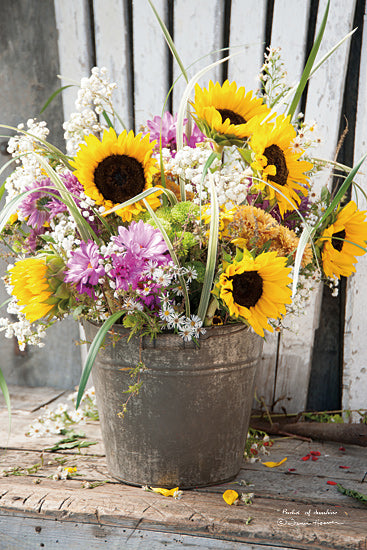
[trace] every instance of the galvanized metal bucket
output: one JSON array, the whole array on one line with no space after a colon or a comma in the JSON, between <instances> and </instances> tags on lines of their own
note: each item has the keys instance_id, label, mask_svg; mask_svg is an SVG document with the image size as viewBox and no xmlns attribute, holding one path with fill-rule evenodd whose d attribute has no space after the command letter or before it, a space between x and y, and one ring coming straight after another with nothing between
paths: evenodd
<instances>
[{"instance_id":1,"label":"galvanized metal bucket","mask_svg":"<svg viewBox=\"0 0 367 550\"><path fill-rule=\"evenodd\" d=\"M252 406L255 371L262 351L262 339L243 325L212 326L199 340L199 346L192 342L185 343L180 336L166 333L151 341L148 337L132 337L128 343L129 331L116 324L113 329L121 337L114 345L109 337L105 347L100 350L92 370L108 468L112 476L128 484L188 488L217 484L233 479L240 470ZM124 393L132 383L130 372L141 360L147 368L141 374L142 387L137 395L131 395L125 416L118 415L129 394ZM96 325L85 323L86 337L91 341L98 330Z\"/></svg>"}]
</instances>

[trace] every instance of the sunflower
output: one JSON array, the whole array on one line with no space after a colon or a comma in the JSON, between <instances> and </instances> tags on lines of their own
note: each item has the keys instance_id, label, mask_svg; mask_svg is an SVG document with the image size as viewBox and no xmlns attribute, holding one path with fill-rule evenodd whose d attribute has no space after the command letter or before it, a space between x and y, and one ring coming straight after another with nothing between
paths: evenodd
<instances>
[{"instance_id":1,"label":"sunflower","mask_svg":"<svg viewBox=\"0 0 367 550\"><path fill-rule=\"evenodd\" d=\"M144 191L152 187L153 175L158 171L157 162L152 156L152 151L156 142L150 143L148 134L143 138L140 133L135 137L133 132L123 131L118 137L113 128L104 131L102 141L93 135L87 136L71 165L75 168L75 175L83 186L85 193L95 201L97 205L104 206L107 210L132 198ZM116 211L123 221L131 221L132 217L145 210L143 202L139 201ZM160 207L160 201L154 193L146 198L152 208Z\"/></svg>"},{"instance_id":2,"label":"sunflower","mask_svg":"<svg viewBox=\"0 0 367 550\"><path fill-rule=\"evenodd\" d=\"M237 88L236 82L229 83L227 79L222 86L218 83L209 82L209 89L202 88L196 83L195 92L195 99L192 105L195 113L193 115L200 130L206 135L219 143L224 140L243 140L251 135L252 127L249 123L250 120L260 115L266 115L271 112L261 99L252 96L252 91L246 92L244 87Z\"/></svg>"},{"instance_id":3,"label":"sunflower","mask_svg":"<svg viewBox=\"0 0 367 550\"><path fill-rule=\"evenodd\" d=\"M367 223L365 218L366 212L357 210L357 207L354 201L350 201L338 214L334 223L325 229L320 239L324 242L322 252L322 260L323 270L326 276L339 278L343 276L347 277L356 271L354 266L357 262L356 256L364 255L367 239Z\"/></svg>"},{"instance_id":4,"label":"sunflower","mask_svg":"<svg viewBox=\"0 0 367 550\"><path fill-rule=\"evenodd\" d=\"M248 253L240 261L229 264L220 277L219 283L220 297L228 307L231 316L244 318L260 336L264 336L264 328L272 332L273 328L268 323L269 319L281 318L286 312L285 304L291 304L291 289L287 286L292 282L288 275L292 268L286 266L286 259L277 256L276 252L265 252L254 258Z\"/></svg>"},{"instance_id":5,"label":"sunflower","mask_svg":"<svg viewBox=\"0 0 367 550\"><path fill-rule=\"evenodd\" d=\"M12 293L17 299L18 305L23 306L22 311L28 321L32 323L47 315L53 309L53 305L47 302L52 297L52 291L49 285L47 277L47 267L45 259L39 258L28 258L19 261L9 270L10 276L10 283L13 287Z\"/></svg>"},{"instance_id":6,"label":"sunflower","mask_svg":"<svg viewBox=\"0 0 367 550\"><path fill-rule=\"evenodd\" d=\"M255 155L255 160L251 165L253 169L259 172L262 179L266 183L260 182L256 185L261 191L265 191L266 197L272 201L276 199L282 218L285 212L294 210L301 203L301 195L307 196L308 190L308 181L305 172L311 170L313 166L310 162L299 160L304 151L293 152L293 141L296 136L296 131L290 123L290 118L280 114L273 123L261 123L255 126L249 145ZM266 185L267 181L271 185Z\"/></svg>"}]
</instances>

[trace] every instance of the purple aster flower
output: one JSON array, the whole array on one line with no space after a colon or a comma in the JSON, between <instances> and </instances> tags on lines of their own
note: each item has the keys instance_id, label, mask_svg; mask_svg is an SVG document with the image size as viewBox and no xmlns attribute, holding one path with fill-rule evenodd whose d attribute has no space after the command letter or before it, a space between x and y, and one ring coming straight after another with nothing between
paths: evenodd
<instances>
[{"instance_id":1,"label":"purple aster flower","mask_svg":"<svg viewBox=\"0 0 367 550\"><path fill-rule=\"evenodd\" d=\"M50 196L47 191L52 191L53 185L49 178L45 178L39 181L37 180L25 188L25 191L36 190L26 196L20 205L19 210L20 214L25 218L27 218L27 224L33 228L41 228L44 224L50 220L50 213L48 207L50 200Z\"/></svg>"},{"instance_id":2,"label":"purple aster flower","mask_svg":"<svg viewBox=\"0 0 367 550\"><path fill-rule=\"evenodd\" d=\"M79 198L84 191L83 187L75 176L70 172L66 172L60 176L64 184L67 189L72 195L72 197L79 207L80 202ZM50 211L50 217L53 218L58 214L67 211L66 205L59 199L54 197L50 197L50 201L48 205L47 205ZM58 195L59 197L59 193L56 189L54 194Z\"/></svg>"},{"instance_id":3,"label":"purple aster flower","mask_svg":"<svg viewBox=\"0 0 367 550\"><path fill-rule=\"evenodd\" d=\"M158 149L159 149L160 137L162 141L162 147L172 149L176 149L176 136L177 114L173 117L168 111L164 113L163 117L158 116L154 116L153 120L148 120L146 125L149 130L151 140L157 140Z\"/></svg>"},{"instance_id":4,"label":"purple aster flower","mask_svg":"<svg viewBox=\"0 0 367 550\"><path fill-rule=\"evenodd\" d=\"M77 291L81 294L85 293L94 298L95 297L94 290L92 287L98 284L99 279L105 275L105 271L104 267L100 265L99 261L102 257L99 252L98 245L89 239L87 243L82 242L79 249L71 253L71 256L67 264L67 269L64 282L75 283Z\"/></svg>"},{"instance_id":5,"label":"purple aster flower","mask_svg":"<svg viewBox=\"0 0 367 550\"><path fill-rule=\"evenodd\" d=\"M112 277L116 285L117 290L121 289L126 291L130 289L134 290L137 288L140 281L145 264L144 259L136 256L128 249L124 254L120 255L115 254L111 255L112 264L113 268L108 273L109 277Z\"/></svg>"},{"instance_id":6,"label":"purple aster flower","mask_svg":"<svg viewBox=\"0 0 367 550\"><path fill-rule=\"evenodd\" d=\"M163 116L164 117L156 116L152 120L148 120L146 124L149 131L151 140L157 140L156 150L159 151L160 137L162 142L162 147L170 149L173 153L172 156L174 156L174 152L177 148L176 136L177 126L177 113L174 117L170 112L165 112ZM184 140L187 145L193 148L197 143L201 142L205 139L205 135L201 132L194 122L192 124L192 129L190 139L184 133ZM184 125L187 125L187 119L184 119Z\"/></svg>"},{"instance_id":7,"label":"purple aster flower","mask_svg":"<svg viewBox=\"0 0 367 550\"><path fill-rule=\"evenodd\" d=\"M168 253L167 246L160 231L154 228L149 224L139 220L139 222L133 221L128 228L120 226L118 230L119 235L111 239L123 250L130 251L133 256L137 259L148 260L153 259L160 263L168 263L171 259Z\"/></svg>"},{"instance_id":8,"label":"purple aster flower","mask_svg":"<svg viewBox=\"0 0 367 550\"><path fill-rule=\"evenodd\" d=\"M194 122L192 124L191 135L189 139L188 139L186 134L184 134L184 140L185 144L192 148L194 148L195 147L197 143L203 142L206 138L206 136L202 133Z\"/></svg>"}]
</instances>

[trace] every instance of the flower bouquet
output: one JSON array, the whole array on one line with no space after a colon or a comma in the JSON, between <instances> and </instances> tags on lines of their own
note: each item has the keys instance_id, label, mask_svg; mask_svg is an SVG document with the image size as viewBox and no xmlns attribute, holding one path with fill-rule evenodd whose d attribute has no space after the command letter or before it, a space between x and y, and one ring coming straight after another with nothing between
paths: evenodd
<instances>
[{"instance_id":1,"label":"flower bouquet","mask_svg":"<svg viewBox=\"0 0 367 550\"><path fill-rule=\"evenodd\" d=\"M79 401L102 338L117 322L128 328L131 335L149 335L152 339L165 332L177 333L184 342L198 342L209 326L243 323L261 336L280 327L285 313L307 308L307 296L317 280L325 280L334 290L340 277L353 274L358 257L366 252L367 221L355 202L346 200L346 193L362 161L352 169L346 169L346 178L337 192L324 188L319 197L312 191L313 177L329 165L312 154L318 143L314 122L308 123L295 110L312 68L307 67L297 88L286 86L279 50L269 48L260 74L261 90L249 92L235 82L209 82L205 88L189 82L176 117L167 112L150 120L138 135L131 130L116 131L121 122L113 106L114 84L110 82L105 69L94 68L90 77L82 79L74 113L64 124L67 154L49 143L46 123L32 119L17 128L17 134L9 139L9 149L17 166L1 187L1 194L6 193L6 202L0 216L1 239L13 259L3 280L10 297L7 303L8 313L18 316L16 321L0 318L0 329L8 337L16 336L21 350L28 344L42 346L48 327L70 314L77 320L87 319L101 326L90 351L80 387ZM1 378L1 389L6 392L5 381ZM316 45L309 56L316 58ZM302 301L296 297L301 288Z\"/></svg>"}]
</instances>

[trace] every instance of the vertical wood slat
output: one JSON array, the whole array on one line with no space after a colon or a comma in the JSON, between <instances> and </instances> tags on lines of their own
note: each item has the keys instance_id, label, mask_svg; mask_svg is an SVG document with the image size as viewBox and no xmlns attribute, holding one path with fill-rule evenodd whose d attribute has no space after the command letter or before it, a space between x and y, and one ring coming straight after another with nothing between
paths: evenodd
<instances>
[{"instance_id":1,"label":"vertical wood slat","mask_svg":"<svg viewBox=\"0 0 367 550\"><path fill-rule=\"evenodd\" d=\"M318 326L322 294L322 285L318 290L314 291L307 306L310 313L306 316L288 316L286 323L293 329L283 332L280 342L278 372L275 389L275 399L286 398L280 402L274 410L279 410L282 406L286 406L288 412L296 412L306 409L307 391L310 374L314 336L314 332ZM349 41L339 48L322 66L315 74L309 84L305 114L305 120L309 122L313 119L317 121L323 142L316 153L323 158L330 159L334 158L337 143L349 49ZM342 38L352 29L355 7L355 1L345 3L331 2L329 15L325 32L318 56L318 60L326 53ZM321 177L317 178L313 188L316 193L320 192L322 186L328 182L328 174L323 172ZM326 6L326 0L321 0L319 6L316 32L318 31ZM292 397L289 402L286 397Z\"/></svg>"},{"instance_id":2,"label":"vertical wood slat","mask_svg":"<svg viewBox=\"0 0 367 550\"><path fill-rule=\"evenodd\" d=\"M146 0L135 0L133 4L134 70L134 96L135 118L135 128L137 132L140 126L155 115L161 114L168 89L168 60L166 43L157 19ZM165 0L154 0L154 5L162 20L166 23Z\"/></svg>"},{"instance_id":3,"label":"vertical wood slat","mask_svg":"<svg viewBox=\"0 0 367 550\"><path fill-rule=\"evenodd\" d=\"M273 408L277 410L284 406L291 412L299 407L303 409L305 404L310 368L311 357L308 348L313 345L314 331L314 317L318 318L319 310L315 311L315 303L312 299L306 314L302 316L302 322L306 329L302 339L294 338L291 343L298 347L289 349L286 345L285 333L281 334L278 333L267 335L264 345L261 363L255 381L257 397L263 400L265 404L271 407L275 401L279 400L279 404ZM281 58L287 71L287 81L291 86L299 80L303 70L307 38L310 0L303 2L295 2L291 0L277 0L274 5L271 35L271 47L281 47ZM298 385L296 380L289 378L290 371L284 372L284 365L289 363L293 365L295 375L299 377L300 371L305 373L306 379L302 385ZM293 401L283 400L283 387L286 391L285 397L290 393ZM292 316L288 315L285 320L286 326L292 326ZM288 386L284 388L284 378L288 379ZM299 364L299 368L296 367L294 353L296 353L296 360ZM290 21L297 21L298 25L290 25ZM259 403L255 402L253 406L258 407ZM262 19L266 16L263 12ZM304 364L307 363L305 372ZM282 354L280 358L280 349Z\"/></svg>"},{"instance_id":4,"label":"vertical wood slat","mask_svg":"<svg viewBox=\"0 0 367 550\"><path fill-rule=\"evenodd\" d=\"M299 80L302 74L304 65L307 39L310 4L310 0L304 0L300 3L293 0L277 0L274 5L272 31L271 34L271 46L281 48L281 57L287 71L287 80L290 85L295 85Z\"/></svg>"},{"instance_id":5,"label":"vertical wood slat","mask_svg":"<svg viewBox=\"0 0 367 550\"><path fill-rule=\"evenodd\" d=\"M221 24L224 11L224 4L222 0L200 0L200 2L190 2L179 0L174 0L174 39L175 45L190 79L196 72L222 57L226 56L221 53L213 53L221 48L222 30ZM173 92L173 112L177 112L186 84L182 76L175 85ZM215 81L220 79L221 69L219 65L207 73L199 80L199 84L207 86L210 79ZM179 76L181 71L174 60L174 82ZM198 61L193 66L189 67L194 61Z\"/></svg>"},{"instance_id":6,"label":"vertical wood slat","mask_svg":"<svg viewBox=\"0 0 367 550\"><path fill-rule=\"evenodd\" d=\"M56 23L58 35L60 73L63 78L61 80L61 86L69 84L70 79L79 83L82 77L89 76L93 56L92 51L91 28L88 0L81 0L77 2L73 0L54 0ZM64 118L67 121L71 113L75 111L75 105L76 93L75 88L69 88L62 93L63 102Z\"/></svg>"},{"instance_id":7,"label":"vertical wood slat","mask_svg":"<svg viewBox=\"0 0 367 550\"><path fill-rule=\"evenodd\" d=\"M133 119L133 107L130 95L131 86L129 49L128 44L128 23L124 0L93 0L94 20L95 43L96 51L96 62L99 67L105 66L108 69L111 80L117 83L119 89L114 92L113 99L115 108L128 130L132 127ZM117 130L122 130L118 125Z\"/></svg>"},{"instance_id":8,"label":"vertical wood slat","mask_svg":"<svg viewBox=\"0 0 367 550\"><path fill-rule=\"evenodd\" d=\"M230 31L230 54L239 54L229 59L228 76L229 81L235 80L238 85L243 85L246 90L256 90L259 86L259 82L257 76L263 63L265 29L266 15L266 0L236 0L232 0Z\"/></svg>"},{"instance_id":9,"label":"vertical wood slat","mask_svg":"<svg viewBox=\"0 0 367 550\"><path fill-rule=\"evenodd\" d=\"M342 408L352 410L367 407L367 350L366 327L367 295L366 291L367 269L367 255L359 257L356 274L348 278L347 289L344 346L344 362ZM360 68L358 100L354 159L356 163L367 151L367 5L364 18ZM365 191L367 187L366 160L360 173L355 179ZM351 197L356 201L359 209L367 211L367 199L360 193ZM355 416L357 422L360 416Z\"/></svg>"}]
</instances>

